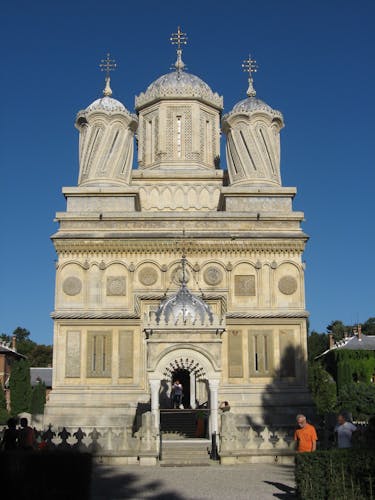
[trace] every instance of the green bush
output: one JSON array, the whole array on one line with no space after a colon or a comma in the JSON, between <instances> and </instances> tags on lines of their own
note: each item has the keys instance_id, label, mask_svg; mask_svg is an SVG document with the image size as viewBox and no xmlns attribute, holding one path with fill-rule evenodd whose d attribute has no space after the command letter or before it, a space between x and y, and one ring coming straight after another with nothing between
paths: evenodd
<instances>
[{"instance_id":1,"label":"green bush","mask_svg":"<svg viewBox=\"0 0 375 500\"><path fill-rule=\"evenodd\" d=\"M44 412L44 406L46 402L46 387L44 383L42 382L38 382L40 383L36 384L32 391L31 402L31 413L34 415L39 414L43 414Z\"/></svg>"},{"instance_id":2,"label":"green bush","mask_svg":"<svg viewBox=\"0 0 375 500\"><path fill-rule=\"evenodd\" d=\"M0 383L0 424L5 424L7 421L9 417L8 411L7 410L5 393Z\"/></svg>"},{"instance_id":3,"label":"green bush","mask_svg":"<svg viewBox=\"0 0 375 500\"><path fill-rule=\"evenodd\" d=\"M363 382L359 382L357 383L352 383L342 386L339 392L338 405L338 410L346 410L350 412L354 420L367 420L370 416L375 414L375 386L367 384Z\"/></svg>"},{"instance_id":4,"label":"green bush","mask_svg":"<svg viewBox=\"0 0 375 500\"><path fill-rule=\"evenodd\" d=\"M375 449L346 449L344 450L329 450L297 454L296 459L295 478L298 498L305 500L362 500L375 498Z\"/></svg>"},{"instance_id":5,"label":"green bush","mask_svg":"<svg viewBox=\"0 0 375 500\"><path fill-rule=\"evenodd\" d=\"M10 391L11 415L16 417L19 413L26 412L30 412L32 388L30 382L30 366L27 360L21 360L13 363L12 368L9 385Z\"/></svg>"}]
</instances>

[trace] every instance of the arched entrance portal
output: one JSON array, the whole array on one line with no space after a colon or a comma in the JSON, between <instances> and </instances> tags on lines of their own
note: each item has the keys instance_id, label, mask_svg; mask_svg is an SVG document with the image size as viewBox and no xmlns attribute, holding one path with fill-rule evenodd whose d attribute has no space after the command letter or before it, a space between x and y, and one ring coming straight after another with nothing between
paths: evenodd
<instances>
[{"instance_id":1,"label":"arched entrance portal","mask_svg":"<svg viewBox=\"0 0 375 500\"><path fill-rule=\"evenodd\" d=\"M218 392L220 371L210 353L200 348L196 350L191 348L191 346L182 346L177 349L171 349L161 354L156 361L153 367L149 369L149 378L151 393L151 408L154 415L156 428L159 428L160 420L160 407L163 408L160 404L162 400L161 394L171 394L168 390L171 386L174 380L178 378L184 387L184 408L196 408L196 403L205 403L208 399L209 421L209 433L217 432L218 426Z\"/></svg>"}]
</instances>

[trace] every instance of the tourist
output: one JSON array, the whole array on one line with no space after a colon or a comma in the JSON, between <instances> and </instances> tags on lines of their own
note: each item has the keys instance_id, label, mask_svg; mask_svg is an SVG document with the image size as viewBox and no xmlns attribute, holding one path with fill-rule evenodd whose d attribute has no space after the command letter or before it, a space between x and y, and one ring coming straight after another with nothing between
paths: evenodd
<instances>
[{"instance_id":1,"label":"tourist","mask_svg":"<svg viewBox=\"0 0 375 500\"><path fill-rule=\"evenodd\" d=\"M26 451L30 451L34 449L35 441L35 435L34 431L28 424L27 418L21 418L20 423L21 428L19 429L18 438L19 442L19 446L22 450Z\"/></svg>"},{"instance_id":2,"label":"tourist","mask_svg":"<svg viewBox=\"0 0 375 500\"><path fill-rule=\"evenodd\" d=\"M297 452L312 452L316 450L316 446L317 436L315 427L307 422L305 415L299 414L296 418L297 423L299 427L295 432L294 436L294 440L297 441Z\"/></svg>"},{"instance_id":3,"label":"tourist","mask_svg":"<svg viewBox=\"0 0 375 500\"><path fill-rule=\"evenodd\" d=\"M172 388L172 402L173 408L178 408L181 406L182 402L183 388L179 380L176 380L173 385Z\"/></svg>"},{"instance_id":4,"label":"tourist","mask_svg":"<svg viewBox=\"0 0 375 500\"><path fill-rule=\"evenodd\" d=\"M16 419L12 418L11 418L7 421L7 425L8 427L4 432L4 433L0 448L5 450L3 451L9 451L16 450L18 446L18 432L16 427L17 423Z\"/></svg>"},{"instance_id":5,"label":"tourist","mask_svg":"<svg viewBox=\"0 0 375 500\"><path fill-rule=\"evenodd\" d=\"M337 422L338 422L335 428L335 432L337 436L337 445L339 449L351 448L352 444L352 435L358 428L353 424L345 413L341 413L338 415Z\"/></svg>"}]
</instances>

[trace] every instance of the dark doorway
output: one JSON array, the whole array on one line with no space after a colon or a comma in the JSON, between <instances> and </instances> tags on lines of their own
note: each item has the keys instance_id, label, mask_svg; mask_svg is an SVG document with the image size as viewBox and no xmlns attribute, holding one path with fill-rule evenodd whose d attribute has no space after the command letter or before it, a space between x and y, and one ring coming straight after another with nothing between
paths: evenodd
<instances>
[{"instance_id":1,"label":"dark doorway","mask_svg":"<svg viewBox=\"0 0 375 500\"><path fill-rule=\"evenodd\" d=\"M183 393L182 402L184 409L190 408L190 374L188 370L182 369L178 369L173 372L172 379L172 385L178 379L181 384L183 389Z\"/></svg>"}]
</instances>

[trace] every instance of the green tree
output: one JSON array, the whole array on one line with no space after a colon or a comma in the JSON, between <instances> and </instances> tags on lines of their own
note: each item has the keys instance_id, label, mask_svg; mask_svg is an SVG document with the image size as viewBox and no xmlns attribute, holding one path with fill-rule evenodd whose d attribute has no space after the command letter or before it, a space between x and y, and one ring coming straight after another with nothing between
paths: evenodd
<instances>
[{"instance_id":1,"label":"green tree","mask_svg":"<svg viewBox=\"0 0 375 500\"><path fill-rule=\"evenodd\" d=\"M307 337L308 357L309 361L313 361L316 357L321 354L328 349L329 346L328 335L324 333L318 333L314 331Z\"/></svg>"},{"instance_id":2,"label":"green tree","mask_svg":"<svg viewBox=\"0 0 375 500\"><path fill-rule=\"evenodd\" d=\"M335 341L341 340L350 329L350 327L345 326L343 322L340 320L333 320L327 327L327 332L332 333Z\"/></svg>"},{"instance_id":3,"label":"green tree","mask_svg":"<svg viewBox=\"0 0 375 500\"><path fill-rule=\"evenodd\" d=\"M31 413L34 415L39 414L43 414L44 412L44 406L46 402L46 387L44 383L40 382L35 385L35 386L32 391L31 404Z\"/></svg>"},{"instance_id":4,"label":"green tree","mask_svg":"<svg viewBox=\"0 0 375 500\"><path fill-rule=\"evenodd\" d=\"M338 401L339 410L346 410L350 412L355 420L367 420L370 416L375 414L375 386L367 384L363 382L357 383L350 383L343 386L340 390Z\"/></svg>"},{"instance_id":5,"label":"green tree","mask_svg":"<svg viewBox=\"0 0 375 500\"><path fill-rule=\"evenodd\" d=\"M21 360L13 363L12 368L9 385L11 401L11 413L13 417L21 413L30 411L31 397L32 390L30 382L30 366L27 360Z\"/></svg>"},{"instance_id":6,"label":"green tree","mask_svg":"<svg viewBox=\"0 0 375 500\"><path fill-rule=\"evenodd\" d=\"M309 363L308 372L308 383L318 414L322 416L335 410L337 402L337 398L336 393L337 391L335 382L331 376L322 366L319 362Z\"/></svg>"},{"instance_id":7,"label":"green tree","mask_svg":"<svg viewBox=\"0 0 375 500\"><path fill-rule=\"evenodd\" d=\"M31 366L36 367L47 367L52 364L53 349L51 345L36 344L30 352L28 356L28 360Z\"/></svg>"},{"instance_id":8,"label":"green tree","mask_svg":"<svg viewBox=\"0 0 375 500\"><path fill-rule=\"evenodd\" d=\"M364 333L366 335L375 335L375 317L370 317L362 326L362 333Z\"/></svg>"},{"instance_id":9,"label":"green tree","mask_svg":"<svg viewBox=\"0 0 375 500\"><path fill-rule=\"evenodd\" d=\"M1 382L0 384L0 424L4 424L8 420L9 416L7 409L6 401L5 392L2 387Z\"/></svg>"}]
</instances>

